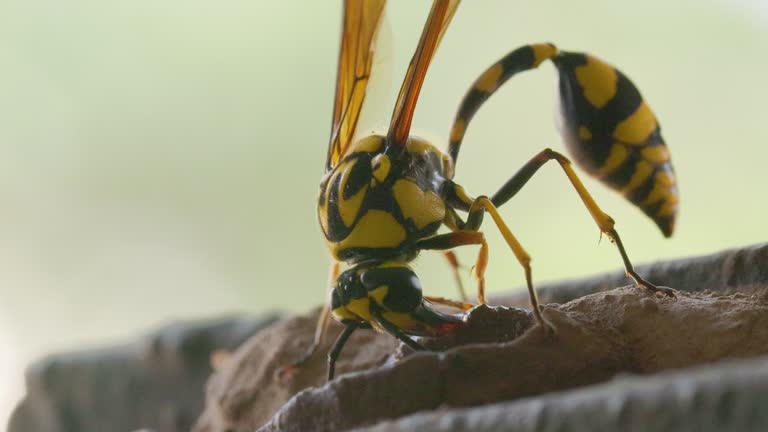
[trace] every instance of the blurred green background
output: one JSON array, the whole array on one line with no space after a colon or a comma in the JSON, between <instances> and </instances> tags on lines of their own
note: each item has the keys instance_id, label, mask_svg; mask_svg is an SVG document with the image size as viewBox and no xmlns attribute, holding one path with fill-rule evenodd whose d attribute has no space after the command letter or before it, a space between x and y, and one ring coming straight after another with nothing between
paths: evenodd
<instances>
[{"instance_id":1,"label":"blurred green background","mask_svg":"<svg viewBox=\"0 0 768 432\"><path fill-rule=\"evenodd\" d=\"M122 341L170 319L210 316L234 311L305 310L322 302L328 261L315 218L315 197L323 167L332 106L340 13L337 1L189 0L6 0L0 3L0 381L0 420L21 392L23 365L45 353ZM635 263L710 252L766 240L768 204L765 199L767 149L768 1L521 1L464 1L431 67L415 117L415 130L444 143L458 102L476 75L506 52L525 43L551 41L565 49L589 51L618 66L635 81L659 117L678 173L682 202L677 234L667 241L640 212L593 180L586 183L604 209L613 216ZM553 126L554 70L548 63L539 70L516 77L480 112L469 131L455 178L474 194L491 193L537 151L547 146L563 149ZM577 277L620 267L620 258L609 242L598 243L598 231L557 167L546 167L502 212L532 256L536 281ZM429 1L392 0L381 71L391 68L391 87L383 87L367 115L386 127L397 87L414 47L429 6ZM522 285L522 272L491 224L487 227L492 252L487 282L491 293ZM415 265L429 294L453 296L455 288L440 256L425 253ZM468 264L477 251L468 247L460 256Z\"/></svg>"}]
</instances>

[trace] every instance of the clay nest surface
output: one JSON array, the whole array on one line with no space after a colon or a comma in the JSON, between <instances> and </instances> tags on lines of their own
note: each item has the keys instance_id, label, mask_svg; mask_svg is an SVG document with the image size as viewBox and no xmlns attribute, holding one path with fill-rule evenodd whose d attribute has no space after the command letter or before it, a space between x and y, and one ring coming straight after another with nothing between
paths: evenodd
<instances>
[{"instance_id":1,"label":"clay nest surface","mask_svg":"<svg viewBox=\"0 0 768 432\"><path fill-rule=\"evenodd\" d=\"M335 381L325 383L325 356L329 342L312 361L289 380L278 380L275 370L300 356L312 337L317 312L283 320L259 332L222 364L209 381L206 394L206 407L194 430L198 432L283 431L342 431L372 426L377 430L485 430L467 420L466 406L492 410L495 403L534 403L526 412L540 421L548 417L541 410L548 405L545 399L560 392L612 381L628 374L644 376L722 361L768 355L768 284L758 280L765 272L767 247L752 248L750 261L738 261L748 268L759 266L756 279L742 285L749 288L743 293L736 287L727 287L728 277L716 293L691 285L680 287L676 299L661 297L631 286L593 293L561 304L546 304L543 313L556 329L555 335L545 333L525 310L507 307L479 307L471 311L466 328L450 339L431 342L432 352L411 352L390 336L362 330L353 335L341 356ZM768 396L768 372L763 369L752 378L739 377L754 386L766 377L763 397ZM626 420L628 410L617 410L615 417ZM497 418L515 410L507 407L496 412ZM619 399L606 398L603 403L616 407ZM694 390L682 393L706 401ZM335 324L330 341L342 328Z\"/></svg>"}]
</instances>

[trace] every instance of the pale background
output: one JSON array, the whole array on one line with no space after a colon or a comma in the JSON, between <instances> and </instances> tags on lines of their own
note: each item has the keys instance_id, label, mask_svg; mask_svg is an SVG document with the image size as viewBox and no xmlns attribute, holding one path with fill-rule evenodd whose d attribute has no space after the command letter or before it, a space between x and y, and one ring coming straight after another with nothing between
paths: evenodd
<instances>
[{"instance_id":1,"label":"pale background","mask_svg":"<svg viewBox=\"0 0 768 432\"><path fill-rule=\"evenodd\" d=\"M267 310L303 311L323 301L327 261L313 211L324 160L332 102L340 13L337 1L189 0L5 0L0 3L0 422L21 393L23 366L45 353L106 344L131 338L171 319L204 317L236 311L257 313ZM461 96L479 71L508 51L524 43L552 41L567 50L587 50L619 66L636 82L661 120L680 181L681 211L676 236L666 241L649 220L615 194L591 181L587 183L599 202L614 217L635 263L696 254L764 241L768 238L765 159L768 155L768 86L768 0L526 1L475 1L462 4L429 72L414 125L442 144ZM539 70L516 77L477 116L466 139L456 179L474 194L491 193L533 154L547 145L562 149L552 124L555 74L547 63ZM608 241L598 244L598 231L555 165L545 168L502 212L534 258L534 276L540 281L580 276L619 267L620 259ZM429 5L427 1L392 0L389 9L391 75L396 88L410 58ZM492 293L521 285L522 273L491 224L487 225L492 251L487 285ZM455 289L440 257L426 253L415 265L429 294L452 295ZM392 94L373 112L385 125L392 108ZM469 247L461 256L467 263L477 251Z\"/></svg>"}]
</instances>

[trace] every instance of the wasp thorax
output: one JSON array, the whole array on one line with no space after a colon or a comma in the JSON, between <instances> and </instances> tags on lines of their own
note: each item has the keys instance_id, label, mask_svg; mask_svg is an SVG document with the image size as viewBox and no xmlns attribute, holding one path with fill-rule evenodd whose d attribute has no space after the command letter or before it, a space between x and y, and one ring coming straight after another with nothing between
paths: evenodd
<instances>
[{"instance_id":1,"label":"wasp thorax","mask_svg":"<svg viewBox=\"0 0 768 432\"><path fill-rule=\"evenodd\" d=\"M437 230L445 217L445 206L442 195L444 154L424 140L413 138L404 147L386 146L386 137L371 135L358 140L323 180L318 203L318 217L330 251L337 260L353 263L372 260L384 260L415 256L413 247L419 239L433 235Z\"/></svg>"}]
</instances>

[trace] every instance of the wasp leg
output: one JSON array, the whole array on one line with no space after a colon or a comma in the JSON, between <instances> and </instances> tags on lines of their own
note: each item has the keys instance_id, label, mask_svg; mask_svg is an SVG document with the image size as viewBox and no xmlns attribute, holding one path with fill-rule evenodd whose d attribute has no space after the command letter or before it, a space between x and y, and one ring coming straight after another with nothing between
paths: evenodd
<instances>
[{"instance_id":1,"label":"wasp leg","mask_svg":"<svg viewBox=\"0 0 768 432\"><path fill-rule=\"evenodd\" d=\"M430 296L423 296L424 299L432 303L440 304L464 311L471 309L476 306L474 304L458 301L457 301L442 297Z\"/></svg>"},{"instance_id":2,"label":"wasp leg","mask_svg":"<svg viewBox=\"0 0 768 432\"><path fill-rule=\"evenodd\" d=\"M573 169L570 160L565 156L548 148L535 156L504 184L491 199L492 204L498 207L504 204L516 194L545 163L551 160L557 161L561 167L602 233L606 234L616 245L622 258L627 275L633 279L638 287L644 287L653 292L659 292L671 297L675 296L674 291L668 288L658 287L642 279L635 271L617 232L614 227L615 223L612 217L602 211L582 183Z\"/></svg>"},{"instance_id":3,"label":"wasp leg","mask_svg":"<svg viewBox=\"0 0 768 432\"><path fill-rule=\"evenodd\" d=\"M453 251L447 250L449 251L443 251L442 254L447 261L451 268L453 273L456 285L457 285L462 302L466 302L468 298L459 272L460 266L458 259L456 255Z\"/></svg>"},{"instance_id":4,"label":"wasp leg","mask_svg":"<svg viewBox=\"0 0 768 432\"><path fill-rule=\"evenodd\" d=\"M466 245L480 245L476 263L474 267L475 273L478 283L478 303L485 304L485 271L487 267L488 257L488 246L483 233L475 230L462 230L449 233L437 235L424 239L419 240L416 244L416 248L420 250L444 250Z\"/></svg>"},{"instance_id":5,"label":"wasp leg","mask_svg":"<svg viewBox=\"0 0 768 432\"><path fill-rule=\"evenodd\" d=\"M419 351L427 350L423 346L406 335L402 330L392 323L385 319L381 312L380 307L375 303L371 301L370 309L375 318L377 323L386 331L407 345L414 350Z\"/></svg>"},{"instance_id":6,"label":"wasp leg","mask_svg":"<svg viewBox=\"0 0 768 432\"><path fill-rule=\"evenodd\" d=\"M534 316L539 323L543 326L546 331L554 333L554 327L543 317L538 297L532 281L532 269L530 264L531 258L502 219L496 207L491 200L484 196L480 196L474 200L470 207L467 222L478 220L482 220L482 215L483 211L487 211L491 216L502 235L518 261L524 270L527 288L529 292L529 298Z\"/></svg>"},{"instance_id":7,"label":"wasp leg","mask_svg":"<svg viewBox=\"0 0 768 432\"><path fill-rule=\"evenodd\" d=\"M313 341L308 348L304 355L292 364L283 367L278 370L278 377L282 379L286 376L294 372L301 367L312 358L319 348L324 343L331 319L330 300L323 307L320 312L316 326ZM329 292L334 289L335 284L340 272L340 263L336 261L332 261L329 271Z\"/></svg>"},{"instance_id":8,"label":"wasp leg","mask_svg":"<svg viewBox=\"0 0 768 432\"><path fill-rule=\"evenodd\" d=\"M333 380L335 373L335 364L344 346L353 332L359 328L360 324L353 320L352 322L348 323L345 328L335 341L333 347L328 353L327 376L328 381Z\"/></svg>"}]
</instances>

